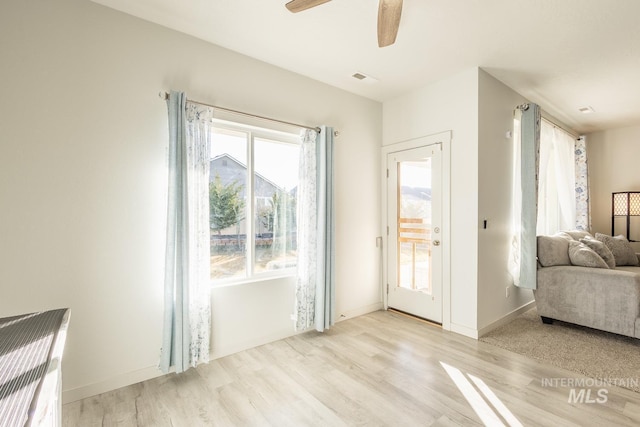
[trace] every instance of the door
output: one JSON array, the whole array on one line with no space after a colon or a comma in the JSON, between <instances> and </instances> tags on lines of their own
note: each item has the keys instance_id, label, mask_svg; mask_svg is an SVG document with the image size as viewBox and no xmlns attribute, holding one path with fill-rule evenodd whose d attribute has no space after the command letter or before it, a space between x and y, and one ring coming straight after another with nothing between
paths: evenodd
<instances>
[{"instance_id":1,"label":"door","mask_svg":"<svg viewBox=\"0 0 640 427\"><path fill-rule=\"evenodd\" d=\"M442 144L436 144L389 153L387 157L387 210L388 231L387 260L387 302L389 307L438 323L442 323L442 224Z\"/></svg>"}]
</instances>

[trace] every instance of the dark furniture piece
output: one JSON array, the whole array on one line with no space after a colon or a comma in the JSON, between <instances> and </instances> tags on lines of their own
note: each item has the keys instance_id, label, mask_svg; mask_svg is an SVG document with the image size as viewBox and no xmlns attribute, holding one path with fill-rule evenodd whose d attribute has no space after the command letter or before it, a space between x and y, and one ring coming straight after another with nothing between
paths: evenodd
<instances>
[{"instance_id":1,"label":"dark furniture piece","mask_svg":"<svg viewBox=\"0 0 640 427\"><path fill-rule=\"evenodd\" d=\"M638 241L636 237L638 233L638 219L640 219L640 192L634 191L628 191L624 192L616 192L612 193L612 228L611 235L616 236L616 229L622 228L626 231L623 233L629 241L634 242ZM635 225L635 232L632 239L631 227L632 225L632 218Z\"/></svg>"}]
</instances>

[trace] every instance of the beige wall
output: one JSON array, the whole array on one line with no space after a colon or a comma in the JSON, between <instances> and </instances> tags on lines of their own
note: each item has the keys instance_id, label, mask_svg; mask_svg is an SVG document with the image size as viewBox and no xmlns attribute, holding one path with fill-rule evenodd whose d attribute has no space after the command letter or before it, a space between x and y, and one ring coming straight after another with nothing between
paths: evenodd
<instances>
[{"instance_id":1,"label":"beige wall","mask_svg":"<svg viewBox=\"0 0 640 427\"><path fill-rule=\"evenodd\" d=\"M156 376L162 329L166 178L167 115L165 103L156 95L162 90L183 90L193 99L299 123L332 125L341 131L336 145L336 247L337 317L348 317L381 308L378 249L380 192L379 175L382 111L381 104L83 0L34 1L6 0L0 4L0 77L3 89L0 106L0 316L70 306L71 321L63 365L65 400L76 399ZM292 334L293 280L285 279L215 289L213 296L213 353L221 355Z\"/></svg>"},{"instance_id":2,"label":"beige wall","mask_svg":"<svg viewBox=\"0 0 640 427\"><path fill-rule=\"evenodd\" d=\"M383 126L383 145L388 145L446 131L452 131L451 154L451 178L450 182L451 206L450 230L451 268L450 274L451 298L451 330L471 336L477 332L477 269L478 143L478 68L470 68L448 78L384 103Z\"/></svg>"},{"instance_id":3,"label":"beige wall","mask_svg":"<svg viewBox=\"0 0 640 427\"><path fill-rule=\"evenodd\" d=\"M514 287L508 271L508 256L510 244L512 161L512 139L506 137L506 132L512 130L513 109L527 100L479 68L471 68L444 80L384 103L383 146L448 130L452 130L451 157L451 330L474 337L486 332L515 312L533 301L532 291ZM483 219L488 220L488 229L483 228ZM510 296L506 297L506 287L510 287Z\"/></svg>"},{"instance_id":4,"label":"beige wall","mask_svg":"<svg viewBox=\"0 0 640 427\"><path fill-rule=\"evenodd\" d=\"M622 191L640 191L640 126L635 126L608 130L587 135L587 150L589 174L592 224L592 232L611 233L611 193ZM640 251L640 244L634 243L635 250Z\"/></svg>"},{"instance_id":5,"label":"beige wall","mask_svg":"<svg viewBox=\"0 0 640 427\"><path fill-rule=\"evenodd\" d=\"M513 128L513 113L515 106L523 103L527 100L481 69L479 75L479 140L478 161L479 165L478 242L478 329L481 330L533 300L532 291L513 286L513 281L508 271L508 260L511 238L511 202L513 166L513 139L505 135ZM487 229L484 228L484 220L487 220ZM509 286L509 298L505 295Z\"/></svg>"}]
</instances>

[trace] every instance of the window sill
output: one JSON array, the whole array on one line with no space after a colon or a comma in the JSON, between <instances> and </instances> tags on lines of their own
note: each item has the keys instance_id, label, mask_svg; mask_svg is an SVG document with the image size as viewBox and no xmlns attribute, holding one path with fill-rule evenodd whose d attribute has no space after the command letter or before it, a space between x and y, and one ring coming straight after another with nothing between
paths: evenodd
<instances>
[{"instance_id":1,"label":"window sill","mask_svg":"<svg viewBox=\"0 0 640 427\"><path fill-rule=\"evenodd\" d=\"M242 285L250 284L288 278L293 278L296 273L296 268L292 269L284 269L277 272L264 273L248 278L233 278L218 280L214 280L210 281L210 287L212 290L220 288Z\"/></svg>"}]
</instances>

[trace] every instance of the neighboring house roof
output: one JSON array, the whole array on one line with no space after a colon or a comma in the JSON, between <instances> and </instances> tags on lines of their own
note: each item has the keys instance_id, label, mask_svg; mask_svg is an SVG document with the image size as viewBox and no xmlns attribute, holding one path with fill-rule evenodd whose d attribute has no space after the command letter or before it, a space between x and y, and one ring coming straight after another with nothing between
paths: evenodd
<instances>
[{"instance_id":1,"label":"neighboring house roof","mask_svg":"<svg viewBox=\"0 0 640 427\"><path fill-rule=\"evenodd\" d=\"M246 177L246 165L227 153L223 153L215 157L210 160L210 176L209 181L212 182L215 178L216 174L221 177L222 183L226 185L234 181L238 181L245 185ZM272 181L255 171L257 181L255 192L257 196L270 196L276 191L283 191L285 190ZM224 160L232 162L232 165L224 164Z\"/></svg>"}]
</instances>

